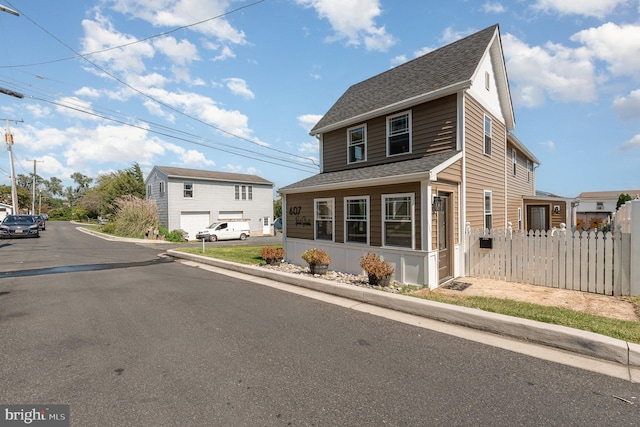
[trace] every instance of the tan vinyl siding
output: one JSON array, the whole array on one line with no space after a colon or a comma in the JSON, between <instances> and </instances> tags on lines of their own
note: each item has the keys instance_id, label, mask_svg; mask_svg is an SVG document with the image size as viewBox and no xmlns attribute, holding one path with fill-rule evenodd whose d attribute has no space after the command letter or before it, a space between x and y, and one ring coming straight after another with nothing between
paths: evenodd
<instances>
[{"instance_id":1,"label":"tan vinyl siding","mask_svg":"<svg viewBox=\"0 0 640 427\"><path fill-rule=\"evenodd\" d=\"M466 156L466 185L467 221L471 223L471 228L482 228L484 224L484 190L492 191L492 217L493 228L506 228L505 207L505 161L506 135L504 125L494 117L487 113L477 101L467 94L465 100L465 111L466 123L465 127L466 139L465 144ZM484 154L484 122L485 114L492 118L492 151L490 156Z\"/></svg>"},{"instance_id":2,"label":"tan vinyl siding","mask_svg":"<svg viewBox=\"0 0 640 427\"><path fill-rule=\"evenodd\" d=\"M420 250L420 227L421 221L420 182L408 183L375 187L369 187L301 194L286 194L286 208L287 212L283 212L286 223L287 237L314 240L314 199L333 198L335 201L335 233L334 238L336 243L344 243L344 197L360 197L369 196L370 204L370 216L369 220L370 234L370 247L382 246L382 194L414 193L414 217L416 250Z\"/></svg>"},{"instance_id":3,"label":"tan vinyl siding","mask_svg":"<svg viewBox=\"0 0 640 427\"><path fill-rule=\"evenodd\" d=\"M453 244L457 244L460 242L459 217L459 205L458 200L459 198L458 183L450 183L437 181L432 184L432 195L437 196L439 192L451 193L450 196L452 213L451 217L453 221L454 233L453 232L454 239ZM431 225L432 234L431 249L434 250L438 248L437 241L438 237L437 228L437 219L436 215L433 215Z\"/></svg>"},{"instance_id":4,"label":"tan vinyl siding","mask_svg":"<svg viewBox=\"0 0 640 427\"><path fill-rule=\"evenodd\" d=\"M523 197L534 196L535 192L534 186L533 171L531 171L530 181L527 181L527 162L526 158L522 152L516 149L516 175L513 174L513 166L512 151L515 147L509 144L507 151L506 173L507 179L507 221L512 223L514 229L518 229L518 208L522 209L523 220L522 227L524 227L524 216L525 214L523 201Z\"/></svg>"},{"instance_id":5,"label":"tan vinyl siding","mask_svg":"<svg viewBox=\"0 0 640 427\"><path fill-rule=\"evenodd\" d=\"M347 164L347 129L364 123L357 123L323 134L323 171L327 172L369 166L421 157L427 154L432 154L456 150L457 120L457 99L456 94L418 105L410 109L405 109L383 116L374 118L366 122L367 127L366 146L366 161ZM388 157L386 155L386 118L391 115L411 110L412 132L412 153Z\"/></svg>"}]
</instances>

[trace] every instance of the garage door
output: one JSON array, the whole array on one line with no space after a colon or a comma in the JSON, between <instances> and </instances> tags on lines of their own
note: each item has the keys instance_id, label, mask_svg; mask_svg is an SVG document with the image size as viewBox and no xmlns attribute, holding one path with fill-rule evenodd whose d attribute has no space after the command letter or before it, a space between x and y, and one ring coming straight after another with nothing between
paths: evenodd
<instances>
[{"instance_id":1,"label":"garage door","mask_svg":"<svg viewBox=\"0 0 640 427\"><path fill-rule=\"evenodd\" d=\"M201 230L211 224L209 219L210 215L209 212L182 212L180 216L180 228L188 232L188 236L189 240L195 240L197 232Z\"/></svg>"}]
</instances>

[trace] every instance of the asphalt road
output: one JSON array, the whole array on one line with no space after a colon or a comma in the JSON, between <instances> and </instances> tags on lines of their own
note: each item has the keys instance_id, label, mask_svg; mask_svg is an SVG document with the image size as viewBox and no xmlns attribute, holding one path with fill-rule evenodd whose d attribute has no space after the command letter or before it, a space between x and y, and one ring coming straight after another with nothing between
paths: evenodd
<instances>
[{"instance_id":1,"label":"asphalt road","mask_svg":"<svg viewBox=\"0 0 640 427\"><path fill-rule=\"evenodd\" d=\"M77 231L72 224L49 222L40 239L0 241L0 404L70 404L72 426L377 426L560 425L564 426L637 425L640 415L640 385L553 363L367 314L190 266L159 256L163 250L151 246L103 240Z\"/></svg>"}]
</instances>

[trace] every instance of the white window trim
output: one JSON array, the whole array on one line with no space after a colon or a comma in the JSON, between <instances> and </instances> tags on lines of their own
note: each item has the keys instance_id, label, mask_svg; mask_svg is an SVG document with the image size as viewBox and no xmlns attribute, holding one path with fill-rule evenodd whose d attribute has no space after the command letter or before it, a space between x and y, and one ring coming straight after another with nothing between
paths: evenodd
<instances>
[{"instance_id":1,"label":"white window trim","mask_svg":"<svg viewBox=\"0 0 640 427\"><path fill-rule=\"evenodd\" d=\"M193 182L191 181L184 181L183 184L183 199L194 199L195 197L195 186ZM191 186L191 197L187 197L186 194L186 188L187 184L190 184Z\"/></svg>"},{"instance_id":2,"label":"white window trim","mask_svg":"<svg viewBox=\"0 0 640 427\"><path fill-rule=\"evenodd\" d=\"M336 209L335 198L319 198L314 200L313 208L314 210L314 221L313 225L314 229L314 240L329 241L335 242L335 225L336 219L335 215ZM327 201L331 202L332 206L332 220L331 218L332 226L332 231L331 229L332 236L332 240L322 239L318 239L317 234L317 227L318 217L317 202L325 202Z\"/></svg>"},{"instance_id":3,"label":"white window trim","mask_svg":"<svg viewBox=\"0 0 640 427\"><path fill-rule=\"evenodd\" d=\"M147 198L151 198L152 196L152 184L147 184Z\"/></svg>"},{"instance_id":4,"label":"white window trim","mask_svg":"<svg viewBox=\"0 0 640 427\"><path fill-rule=\"evenodd\" d=\"M367 123L355 126L354 126L347 129L347 164L359 163L367 161ZM358 160L350 161L350 149L353 145L351 143L351 131L359 128L363 128L363 143L362 141L363 149L363 160Z\"/></svg>"},{"instance_id":5,"label":"white window trim","mask_svg":"<svg viewBox=\"0 0 640 427\"><path fill-rule=\"evenodd\" d=\"M412 153L412 110L409 110L387 116L386 119L386 153L387 157L393 157ZM390 143L389 138L390 128L389 124L392 119L404 115L408 115L408 126L409 144L408 151L406 152L395 154L390 154Z\"/></svg>"},{"instance_id":6,"label":"white window trim","mask_svg":"<svg viewBox=\"0 0 640 427\"><path fill-rule=\"evenodd\" d=\"M517 174L517 153L515 148L512 148L512 153L511 151L512 156L513 170L513 176L516 176Z\"/></svg>"},{"instance_id":7,"label":"white window trim","mask_svg":"<svg viewBox=\"0 0 640 427\"><path fill-rule=\"evenodd\" d=\"M486 219L487 215L491 215L491 221L493 224L493 202L492 191L490 190L484 190L483 194L483 198L482 202L483 206L483 227L484 229L488 229L486 222ZM486 200L488 194L490 200L490 204L489 211L487 211L486 204Z\"/></svg>"},{"instance_id":8,"label":"white window trim","mask_svg":"<svg viewBox=\"0 0 640 427\"><path fill-rule=\"evenodd\" d=\"M349 244L364 245L369 245L370 243L370 196L350 196L344 198L343 204L344 208L344 242ZM366 202L366 210L365 214L366 230L366 243L349 241L348 238L348 226L347 228L348 213L347 202L353 200L363 200L363 198Z\"/></svg>"},{"instance_id":9,"label":"white window trim","mask_svg":"<svg viewBox=\"0 0 640 427\"><path fill-rule=\"evenodd\" d=\"M159 184L159 192L160 194L164 194L165 192L165 183L164 181L160 181Z\"/></svg>"},{"instance_id":10,"label":"white window trim","mask_svg":"<svg viewBox=\"0 0 640 427\"><path fill-rule=\"evenodd\" d=\"M485 114L483 122L483 137L482 141L483 147L483 153L490 157L492 154L492 147L493 137L492 133L493 125L493 121L491 117ZM489 147L489 152L487 152L487 145L486 141L487 133L487 119L489 122L489 132L488 134L490 142Z\"/></svg>"},{"instance_id":11,"label":"white window trim","mask_svg":"<svg viewBox=\"0 0 640 427\"><path fill-rule=\"evenodd\" d=\"M387 245L386 242L385 228L386 214L386 198L403 197L409 197L411 205L410 207L411 217L411 249L415 249L415 193L397 193L395 194L383 194L381 197L381 206L382 210L381 215L382 247L391 247L396 248L400 246Z\"/></svg>"}]
</instances>

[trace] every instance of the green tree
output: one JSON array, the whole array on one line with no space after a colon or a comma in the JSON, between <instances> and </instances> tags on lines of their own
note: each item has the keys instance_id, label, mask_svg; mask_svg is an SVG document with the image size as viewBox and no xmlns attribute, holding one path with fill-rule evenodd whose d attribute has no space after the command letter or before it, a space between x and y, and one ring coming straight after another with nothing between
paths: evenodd
<instances>
[{"instance_id":1,"label":"green tree","mask_svg":"<svg viewBox=\"0 0 640 427\"><path fill-rule=\"evenodd\" d=\"M139 165L136 163L128 169L120 170L101 175L97 178L95 187L85 195L90 197L86 204L84 204L85 209L96 212L101 215L109 216L114 214L118 206L117 200L126 196L131 196L143 199L145 198L145 186L143 174ZM95 204L99 198L99 204L97 208Z\"/></svg>"},{"instance_id":2,"label":"green tree","mask_svg":"<svg viewBox=\"0 0 640 427\"><path fill-rule=\"evenodd\" d=\"M274 218L277 218L282 216L282 198L278 198L274 200L273 205Z\"/></svg>"},{"instance_id":3,"label":"green tree","mask_svg":"<svg viewBox=\"0 0 640 427\"><path fill-rule=\"evenodd\" d=\"M620 193L616 206L616 210L617 210L628 201L632 201L632 197L628 194L626 194L622 193L621 195Z\"/></svg>"}]
</instances>

